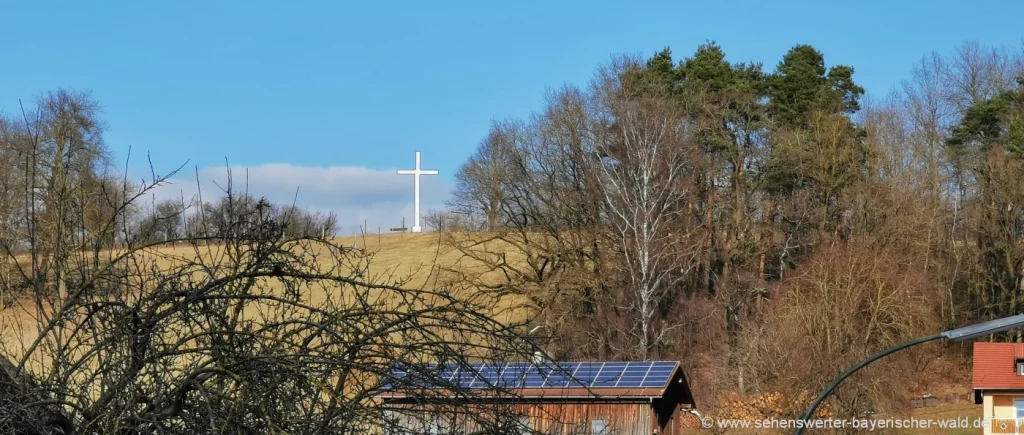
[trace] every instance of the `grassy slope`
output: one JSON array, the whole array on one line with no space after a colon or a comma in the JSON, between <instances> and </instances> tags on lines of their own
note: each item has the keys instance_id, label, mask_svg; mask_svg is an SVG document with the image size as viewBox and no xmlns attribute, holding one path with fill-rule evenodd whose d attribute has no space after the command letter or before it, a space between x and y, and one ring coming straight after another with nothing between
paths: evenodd
<instances>
[{"instance_id":1,"label":"grassy slope","mask_svg":"<svg viewBox=\"0 0 1024 435\"><path fill-rule=\"evenodd\" d=\"M338 238L333 241L343 246L362 247L373 254L366 280L375 283L392 283L396 279L403 280L405 288L434 288L443 282L444 270L451 268L470 274L483 271L480 265L464 257L461 252L442 242L442 236L436 233L417 234L388 234ZM0 342L18 349L35 339L37 332L35 317L35 308L30 298L26 298L17 306L0 310ZM525 312L521 310L507 310L516 301L506 298L494 307L501 320L508 321L521 319ZM191 246L183 245L178 247L160 249L159 254L170 257L194 258L196 254ZM331 295L321 292L310 292L308 302L317 303ZM167 263L167 259L161 259L156 262L162 269ZM495 275L483 275L487 282L499 277ZM202 255L217 255L217 247Z\"/></svg>"}]
</instances>

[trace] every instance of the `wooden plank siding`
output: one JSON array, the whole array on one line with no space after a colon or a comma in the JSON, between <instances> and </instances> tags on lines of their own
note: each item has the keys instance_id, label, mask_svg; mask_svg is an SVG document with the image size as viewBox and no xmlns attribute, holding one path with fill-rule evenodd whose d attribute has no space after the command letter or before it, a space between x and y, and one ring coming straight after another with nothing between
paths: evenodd
<instances>
[{"instance_id":1,"label":"wooden plank siding","mask_svg":"<svg viewBox=\"0 0 1024 435\"><path fill-rule=\"evenodd\" d=\"M618 403L570 402L572 403L523 403L510 405L508 410L524 419L528 419L530 430L537 433L556 435L591 434L592 421L600 419L606 423L607 434L626 435L647 435L652 433L655 425L651 403ZM470 419L456 417L454 425L452 415L431 415L430 406L404 405L395 405L409 410L409 412L391 411L388 417L393 419L400 427L426 434L430 433L431 421L442 429L439 433L473 433L483 430ZM481 414L491 414L481 410Z\"/></svg>"}]
</instances>

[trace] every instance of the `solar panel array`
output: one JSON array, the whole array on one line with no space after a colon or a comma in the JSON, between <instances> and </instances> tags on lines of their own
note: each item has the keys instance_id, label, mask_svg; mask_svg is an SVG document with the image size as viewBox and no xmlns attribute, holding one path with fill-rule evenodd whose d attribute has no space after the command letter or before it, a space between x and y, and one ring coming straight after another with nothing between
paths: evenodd
<instances>
[{"instance_id":1,"label":"solar panel array","mask_svg":"<svg viewBox=\"0 0 1024 435\"><path fill-rule=\"evenodd\" d=\"M483 363L463 365L443 365L431 364L418 369L397 367L393 370L394 384L398 383L423 387L450 388L489 388L512 389L535 388L662 388L666 386L675 370L677 362L671 361L652 362L547 362L540 364L524 362L494 363Z\"/></svg>"}]
</instances>

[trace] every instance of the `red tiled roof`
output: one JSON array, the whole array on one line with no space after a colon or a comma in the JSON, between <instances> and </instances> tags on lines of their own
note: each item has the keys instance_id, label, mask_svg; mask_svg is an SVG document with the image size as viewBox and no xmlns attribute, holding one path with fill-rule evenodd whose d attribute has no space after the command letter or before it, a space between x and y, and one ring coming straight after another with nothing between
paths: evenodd
<instances>
[{"instance_id":1,"label":"red tiled roof","mask_svg":"<svg viewBox=\"0 0 1024 435\"><path fill-rule=\"evenodd\" d=\"M1024 389L1024 376L1017 375L1015 369L1016 360L1024 360L1024 343L1001 343L975 342L973 350L973 380L972 385L974 389Z\"/></svg>"}]
</instances>

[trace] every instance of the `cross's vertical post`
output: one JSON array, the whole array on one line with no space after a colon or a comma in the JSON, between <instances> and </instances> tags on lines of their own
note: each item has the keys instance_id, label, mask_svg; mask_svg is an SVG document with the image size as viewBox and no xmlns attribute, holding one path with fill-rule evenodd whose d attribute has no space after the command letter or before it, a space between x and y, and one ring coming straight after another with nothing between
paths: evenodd
<instances>
[{"instance_id":1,"label":"cross's vertical post","mask_svg":"<svg viewBox=\"0 0 1024 435\"><path fill-rule=\"evenodd\" d=\"M438 175L438 170L425 170L421 169L421 153L418 151L415 152L415 168L412 170L398 170L396 174L403 175L414 175L414 220L411 232L417 233L422 231L420 224L420 175Z\"/></svg>"},{"instance_id":2,"label":"cross's vertical post","mask_svg":"<svg viewBox=\"0 0 1024 435\"><path fill-rule=\"evenodd\" d=\"M415 151L415 170L417 173L414 177L414 221L412 229L412 232L421 232L419 217L420 215L420 175L422 174L421 167L421 155L419 151Z\"/></svg>"}]
</instances>

